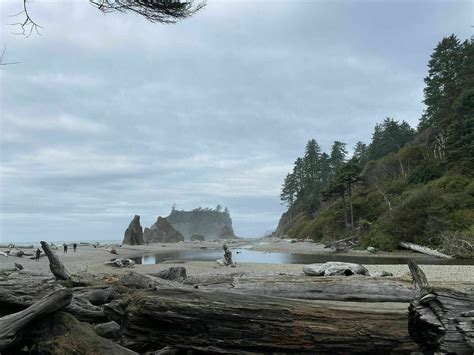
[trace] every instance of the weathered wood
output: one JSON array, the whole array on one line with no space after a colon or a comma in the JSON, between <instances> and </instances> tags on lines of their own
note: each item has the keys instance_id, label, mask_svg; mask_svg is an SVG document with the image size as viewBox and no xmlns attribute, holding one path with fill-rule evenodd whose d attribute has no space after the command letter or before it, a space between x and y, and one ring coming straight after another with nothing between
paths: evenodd
<instances>
[{"instance_id":1,"label":"weathered wood","mask_svg":"<svg viewBox=\"0 0 474 355\"><path fill-rule=\"evenodd\" d=\"M474 295L471 293L467 293L446 289L437 289L430 286L423 272L414 261L410 261L409 266L415 282L420 288L420 294L410 303L409 312L409 321L408 325L411 336L422 348L425 352L430 353L436 352L456 354L474 354L474 330L473 326L474 316Z\"/></svg>"},{"instance_id":2,"label":"weathered wood","mask_svg":"<svg viewBox=\"0 0 474 355\"><path fill-rule=\"evenodd\" d=\"M73 289L75 298L81 298L86 300L92 304L97 306L102 305L109 302L117 296L117 292L114 288L106 286L101 286L97 287L79 287Z\"/></svg>"},{"instance_id":3,"label":"weathered wood","mask_svg":"<svg viewBox=\"0 0 474 355\"><path fill-rule=\"evenodd\" d=\"M122 281L125 286L143 289L153 289L160 290L166 288L183 288L184 292L190 288L185 286L196 286L203 290L218 291L248 295L270 296L311 300L328 300L370 302L410 302L416 295L415 288L407 281L392 279L386 279L363 277L334 277L312 278L296 275L254 276L239 276L242 274L226 275L219 275L214 283L211 277L205 277L202 281L198 278L192 278L185 280L184 285L143 274L131 272L123 276Z\"/></svg>"},{"instance_id":4,"label":"weathered wood","mask_svg":"<svg viewBox=\"0 0 474 355\"><path fill-rule=\"evenodd\" d=\"M29 350L34 350L30 353L57 355L69 354L128 355L136 354L136 353L119 345L108 339L102 337L97 334L92 326L85 323L80 322L71 315L61 311L49 316L34 322L25 330L23 341Z\"/></svg>"},{"instance_id":5,"label":"weathered wood","mask_svg":"<svg viewBox=\"0 0 474 355\"><path fill-rule=\"evenodd\" d=\"M94 328L97 334L105 338L110 339L117 339L119 338L121 334L120 332L120 328L119 324L114 321L110 321L110 322L103 323L95 325Z\"/></svg>"},{"instance_id":6,"label":"weathered wood","mask_svg":"<svg viewBox=\"0 0 474 355\"><path fill-rule=\"evenodd\" d=\"M54 252L50 247L48 243L44 241L40 241L43 250L48 258L50 263L49 266L51 271L56 278L62 280L69 280L71 277L71 273Z\"/></svg>"},{"instance_id":7,"label":"weathered wood","mask_svg":"<svg viewBox=\"0 0 474 355\"><path fill-rule=\"evenodd\" d=\"M410 250L428 255L436 257L443 258L452 259L453 257L442 253L438 251L425 246L422 246L415 244L407 242L399 242L399 246Z\"/></svg>"},{"instance_id":8,"label":"weathered wood","mask_svg":"<svg viewBox=\"0 0 474 355\"><path fill-rule=\"evenodd\" d=\"M186 268L182 267L170 267L157 273L151 274L149 275L164 279L172 281L183 282L187 277Z\"/></svg>"},{"instance_id":9,"label":"weathered wood","mask_svg":"<svg viewBox=\"0 0 474 355\"><path fill-rule=\"evenodd\" d=\"M303 266L303 271L305 275L312 276L341 276L362 275L369 276L369 271L363 266L359 264L344 262L331 262L333 261L322 264L311 264Z\"/></svg>"},{"instance_id":10,"label":"weathered wood","mask_svg":"<svg viewBox=\"0 0 474 355\"><path fill-rule=\"evenodd\" d=\"M72 291L67 289L61 289L63 290L56 291L43 298L26 309L16 313L10 314L0 318L0 350L4 349L13 344L18 338L19 331L32 321L39 317L56 311L68 305L71 301L72 295Z\"/></svg>"},{"instance_id":11,"label":"weathered wood","mask_svg":"<svg viewBox=\"0 0 474 355\"><path fill-rule=\"evenodd\" d=\"M365 277L331 277L311 278L293 275L287 276L282 275L273 277L248 277L236 278L231 285L225 291L233 293L291 298L295 299L349 301L364 302L409 302L414 298L416 294L415 290L409 282L403 280Z\"/></svg>"},{"instance_id":12,"label":"weathered wood","mask_svg":"<svg viewBox=\"0 0 474 355\"><path fill-rule=\"evenodd\" d=\"M117 299L105 306L106 313L118 323L122 325L122 345L137 351L153 350L166 345L176 348L218 353L241 352L267 352L358 353L401 351L414 351L418 348L410 339L407 328L407 316L406 303L387 303L371 304L344 302L310 301L261 296L250 296L225 292L178 288L162 288L157 291L141 290L130 293L128 297Z\"/></svg>"}]
</instances>

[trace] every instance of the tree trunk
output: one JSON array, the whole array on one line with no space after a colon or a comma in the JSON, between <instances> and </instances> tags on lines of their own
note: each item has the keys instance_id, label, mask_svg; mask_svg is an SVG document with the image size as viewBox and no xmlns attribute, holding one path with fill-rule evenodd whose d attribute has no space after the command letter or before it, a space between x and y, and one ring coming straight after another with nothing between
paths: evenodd
<instances>
[{"instance_id":1,"label":"tree trunk","mask_svg":"<svg viewBox=\"0 0 474 355\"><path fill-rule=\"evenodd\" d=\"M437 352L455 354L474 354L474 331L473 327L474 315L474 295L471 293L467 293L446 289L435 289L430 286L423 272L414 261L410 261L409 266L415 282L420 288L420 295L411 302L409 309L409 332L412 337L422 348L425 353L430 353Z\"/></svg>"},{"instance_id":2,"label":"tree trunk","mask_svg":"<svg viewBox=\"0 0 474 355\"><path fill-rule=\"evenodd\" d=\"M399 242L399 246L400 246L407 249L421 253L441 258L451 259L454 258L450 256L437 251L432 249L425 246L422 246L415 244L407 242Z\"/></svg>"},{"instance_id":3,"label":"tree trunk","mask_svg":"<svg viewBox=\"0 0 474 355\"><path fill-rule=\"evenodd\" d=\"M410 339L407 328L407 316L406 303L362 303L294 300L276 297L242 295L216 291L206 292L194 289L169 288L156 291L146 290L133 291L128 297L116 300L105 306L106 312L109 316L122 326L122 345L137 351L146 351L168 345L177 348L217 353L258 352L361 353L398 351L403 352L417 351L417 346Z\"/></svg>"},{"instance_id":4,"label":"tree trunk","mask_svg":"<svg viewBox=\"0 0 474 355\"><path fill-rule=\"evenodd\" d=\"M343 190L341 194L343 204L344 218L345 225L345 229L348 230L348 225L349 225L348 221L348 217L346 207L345 195L345 191Z\"/></svg>"},{"instance_id":5,"label":"tree trunk","mask_svg":"<svg viewBox=\"0 0 474 355\"><path fill-rule=\"evenodd\" d=\"M63 290L56 291L43 298L26 309L0 318L0 350L12 345L18 338L18 332L24 328L29 323L39 317L56 311L66 306L71 302L72 296L72 291L68 289L61 289Z\"/></svg>"},{"instance_id":6,"label":"tree trunk","mask_svg":"<svg viewBox=\"0 0 474 355\"><path fill-rule=\"evenodd\" d=\"M350 209L351 227L352 232L354 228L354 216L353 211L352 194L352 186L350 181L348 184L348 193Z\"/></svg>"},{"instance_id":7,"label":"tree trunk","mask_svg":"<svg viewBox=\"0 0 474 355\"><path fill-rule=\"evenodd\" d=\"M70 272L50 247L48 243L44 241L41 241L41 244L44 251L50 262L49 266L51 271L56 278L60 280L68 280L72 277Z\"/></svg>"}]
</instances>

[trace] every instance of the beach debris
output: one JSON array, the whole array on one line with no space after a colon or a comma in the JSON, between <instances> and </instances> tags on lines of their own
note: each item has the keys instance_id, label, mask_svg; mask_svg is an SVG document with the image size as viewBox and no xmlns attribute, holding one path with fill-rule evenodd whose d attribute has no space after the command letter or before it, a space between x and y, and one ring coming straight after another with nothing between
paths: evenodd
<instances>
[{"instance_id":1,"label":"beach debris","mask_svg":"<svg viewBox=\"0 0 474 355\"><path fill-rule=\"evenodd\" d=\"M6 252L0 252L0 255L3 256L8 257L9 256L8 253L9 255L8 251Z\"/></svg>"},{"instance_id":2,"label":"beach debris","mask_svg":"<svg viewBox=\"0 0 474 355\"><path fill-rule=\"evenodd\" d=\"M323 264L314 264L304 265L303 270L304 274L308 276L339 276L362 275L369 276L370 274L368 270L363 266L359 264L342 262L327 262Z\"/></svg>"},{"instance_id":3,"label":"beach debris","mask_svg":"<svg viewBox=\"0 0 474 355\"><path fill-rule=\"evenodd\" d=\"M378 249L374 247L369 246L366 250L371 253L377 253L378 251Z\"/></svg>"},{"instance_id":4,"label":"beach debris","mask_svg":"<svg viewBox=\"0 0 474 355\"><path fill-rule=\"evenodd\" d=\"M183 282L187 277L186 268L182 267L171 267L157 273L151 274L149 275L172 281L181 282Z\"/></svg>"},{"instance_id":5,"label":"beach debris","mask_svg":"<svg viewBox=\"0 0 474 355\"><path fill-rule=\"evenodd\" d=\"M109 262L103 263L106 265L110 265L115 267L124 268L129 267L133 267L134 264L135 266L135 261L131 260L132 259L120 258L114 258L113 260L112 258Z\"/></svg>"},{"instance_id":6,"label":"beach debris","mask_svg":"<svg viewBox=\"0 0 474 355\"><path fill-rule=\"evenodd\" d=\"M421 268L411 259L408 263L414 281L420 290L419 296L414 299L409 305L408 329L412 339L420 345L424 353L474 354L474 334L472 325L474 320L474 294L468 293L442 288L437 289L431 286Z\"/></svg>"},{"instance_id":7,"label":"beach debris","mask_svg":"<svg viewBox=\"0 0 474 355\"><path fill-rule=\"evenodd\" d=\"M109 250L110 253L116 255L118 255L118 253L115 247L111 247Z\"/></svg>"},{"instance_id":8,"label":"beach debris","mask_svg":"<svg viewBox=\"0 0 474 355\"><path fill-rule=\"evenodd\" d=\"M9 256L21 257L28 254L26 254L26 253L21 250L17 249L18 250L12 250L8 251Z\"/></svg>"},{"instance_id":9,"label":"beach debris","mask_svg":"<svg viewBox=\"0 0 474 355\"><path fill-rule=\"evenodd\" d=\"M405 242L399 242L399 246L413 251L441 258L452 259L453 257L442 253L438 251L425 246L418 245L413 243Z\"/></svg>"},{"instance_id":10,"label":"beach debris","mask_svg":"<svg viewBox=\"0 0 474 355\"><path fill-rule=\"evenodd\" d=\"M372 277L392 277L394 276L393 273L392 273L385 271L378 271L376 272L371 272L370 275Z\"/></svg>"},{"instance_id":11,"label":"beach debris","mask_svg":"<svg viewBox=\"0 0 474 355\"><path fill-rule=\"evenodd\" d=\"M154 352L154 355L174 355L178 353L180 351L177 349L173 348L169 346L167 346L163 348Z\"/></svg>"},{"instance_id":12,"label":"beach debris","mask_svg":"<svg viewBox=\"0 0 474 355\"><path fill-rule=\"evenodd\" d=\"M110 339L118 339L120 336L120 326L117 322L113 321L109 321L104 323L98 324L94 326L94 329L97 334L105 338Z\"/></svg>"},{"instance_id":13,"label":"beach debris","mask_svg":"<svg viewBox=\"0 0 474 355\"><path fill-rule=\"evenodd\" d=\"M337 252L347 252L349 248L357 244L357 241L355 241L356 236L350 236L339 240L327 242L325 244L324 242L325 248L330 248L336 251Z\"/></svg>"},{"instance_id":14,"label":"beach debris","mask_svg":"<svg viewBox=\"0 0 474 355\"><path fill-rule=\"evenodd\" d=\"M15 262L14 264L15 268L15 269L19 271L24 269L24 267L20 264Z\"/></svg>"},{"instance_id":15,"label":"beach debris","mask_svg":"<svg viewBox=\"0 0 474 355\"><path fill-rule=\"evenodd\" d=\"M224 266L236 267L236 265L232 260L232 253L226 244L223 245L224 255L224 259L219 259L216 261L219 265Z\"/></svg>"},{"instance_id":16,"label":"beach debris","mask_svg":"<svg viewBox=\"0 0 474 355\"><path fill-rule=\"evenodd\" d=\"M1 318L0 319L0 351L6 348L17 341L19 332L27 325L34 320L40 317L54 312L66 306L71 302L72 296L72 289L61 289L50 294L39 300L29 307L19 312L7 315Z\"/></svg>"},{"instance_id":17,"label":"beach debris","mask_svg":"<svg viewBox=\"0 0 474 355\"><path fill-rule=\"evenodd\" d=\"M49 263L50 270L57 279L64 280L69 280L71 277L71 273L54 252L46 241L40 241L42 248L49 260L50 264Z\"/></svg>"}]
</instances>

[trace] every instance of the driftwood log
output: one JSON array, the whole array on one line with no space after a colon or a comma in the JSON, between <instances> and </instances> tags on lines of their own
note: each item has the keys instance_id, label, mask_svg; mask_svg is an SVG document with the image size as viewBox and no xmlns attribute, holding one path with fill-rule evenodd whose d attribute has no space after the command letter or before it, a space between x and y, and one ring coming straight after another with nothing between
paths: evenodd
<instances>
[{"instance_id":1,"label":"driftwood log","mask_svg":"<svg viewBox=\"0 0 474 355\"><path fill-rule=\"evenodd\" d=\"M71 273L54 252L46 241L41 241L41 246L49 260L50 264L49 265L51 271L56 278L60 280L69 280L71 277Z\"/></svg>"},{"instance_id":2,"label":"driftwood log","mask_svg":"<svg viewBox=\"0 0 474 355\"><path fill-rule=\"evenodd\" d=\"M416 295L415 290L410 282L397 279L386 279L363 277L327 277L315 278L296 275L254 276L240 277L241 274L221 275L214 284L208 277L201 278L191 278L184 281L184 285L195 286L202 290L242 294L247 295L280 297L296 299L317 300L352 301L363 302L410 302ZM125 286L143 289L152 289L159 290L165 288L182 288L186 291L189 287L148 275L131 272L123 276L122 281Z\"/></svg>"},{"instance_id":3,"label":"driftwood log","mask_svg":"<svg viewBox=\"0 0 474 355\"><path fill-rule=\"evenodd\" d=\"M404 248L410 250L428 255L441 258L451 259L454 258L450 256L442 253L438 251L425 246L423 246L407 242L399 242L399 246Z\"/></svg>"},{"instance_id":4,"label":"driftwood log","mask_svg":"<svg viewBox=\"0 0 474 355\"><path fill-rule=\"evenodd\" d=\"M0 318L0 350L4 349L14 344L18 337L18 332L24 328L27 324L40 317L47 314L52 313L66 306L70 303L72 296L72 291L68 289L64 289L54 292L40 300L24 310L19 312L4 316L5 317Z\"/></svg>"},{"instance_id":5,"label":"driftwood log","mask_svg":"<svg viewBox=\"0 0 474 355\"><path fill-rule=\"evenodd\" d=\"M339 353L343 352L360 353L391 351L408 352L417 350L417 346L410 338L407 328L407 314L406 303L388 303L370 304L360 303L295 300L275 297L234 294L225 292L178 288L163 288L156 290L139 290L130 292L127 297L117 299L105 306L106 313L118 323L122 325L122 343L125 347L138 351L146 351L168 345L177 348L217 353L256 352L296 352Z\"/></svg>"},{"instance_id":6,"label":"driftwood log","mask_svg":"<svg viewBox=\"0 0 474 355\"><path fill-rule=\"evenodd\" d=\"M447 289L435 288L431 287L423 272L414 261L410 261L409 266L414 280L420 289L420 294L411 303L409 309L409 331L412 337L422 348L427 353L437 352L455 354L474 354L474 295L471 293L466 293Z\"/></svg>"}]
</instances>

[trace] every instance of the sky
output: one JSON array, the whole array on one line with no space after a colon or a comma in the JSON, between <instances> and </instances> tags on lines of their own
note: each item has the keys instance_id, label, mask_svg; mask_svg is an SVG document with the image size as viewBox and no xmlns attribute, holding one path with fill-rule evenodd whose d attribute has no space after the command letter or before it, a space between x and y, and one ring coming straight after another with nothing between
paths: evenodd
<instances>
[{"instance_id":1,"label":"sky","mask_svg":"<svg viewBox=\"0 0 474 355\"><path fill-rule=\"evenodd\" d=\"M334 140L346 142L350 150L359 139L369 144L373 127L387 116L416 125L423 110L423 81L431 51L443 37L453 33L463 40L472 36L472 4L470 0L384 1L208 0L206 7L192 18L173 25L153 24L134 14L111 13L104 15L85 0L51 1L36 0L29 5L30 16L44 28L28 37L13 34L19 29L7 24L18 21L10 16L21 11L22 0L2 0L0 4L1 17L1 47L7 47L3 62L20 62L0 68L0 241L75 240L120 240L133 215L140 214L143 227L152 225L157 217L168 215L174 203L178 210L220 205L229 207L236 234L244 237L259 236L275 228L285 207L280 204L279 195L282 182L297 157L302 155L307 141L314 137L326 152Z\"/></svg>"}]
</instances>

